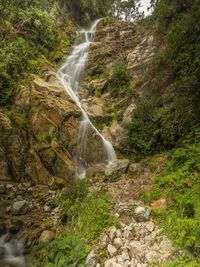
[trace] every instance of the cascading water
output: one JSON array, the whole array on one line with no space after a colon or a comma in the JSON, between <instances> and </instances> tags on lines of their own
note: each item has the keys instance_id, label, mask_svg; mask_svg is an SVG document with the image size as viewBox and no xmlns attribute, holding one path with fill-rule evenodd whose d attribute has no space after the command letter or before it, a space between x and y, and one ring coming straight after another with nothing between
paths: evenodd
<instances>
[{"instance_id":1,"label":"cascading water","mask_svg":"<svg viewBox=\"0 0 200 267\"><path fill-rule=\"evenodd\" d=\"M89 50L91 43L94 41L96 28L101 19L95 21L89 30L82 30L78 33L81 40L82 38L82 43L75 46L71 54L66 61L61 67L58 71L58 75L63 85L65 90L74 101L80 109L82 113L82 120L80 128L77 148L75 160L74 162L76 167L76 173L80 178L84 178L85 174L85 170L90 163L90 160L88 160L88 154L93 152L87 148L90 146L91 147L91 142L96 142L91 140L97 138L101 138L102 147L101 156L102 154L101 162L105 163L108 167L116 158L116 155L113 147L111 143L105 139L99 131L95 127L90 120L86 112L81 105L81 101L79 96L80 82L82 78L88 58ZM95 150L95 146L91 149Z\"/></svg>"},{"instance_id":2,"label":"cascading water","mask_svg":"<svg viewBox=\"0 0 200 267\"><path fill-rule=\"evenodd\" d=\"M2 262L4 264L8 264L12 266L19 267L26 267L25 258L23 253L24 251L24 243L21 241L14 239L13 239L8 242L6 242L4 236L0 238L0 249L1 247L4 251L4 256L3 261L0 260L0 265L1 263Z\"/></svg>"}]
</instances>

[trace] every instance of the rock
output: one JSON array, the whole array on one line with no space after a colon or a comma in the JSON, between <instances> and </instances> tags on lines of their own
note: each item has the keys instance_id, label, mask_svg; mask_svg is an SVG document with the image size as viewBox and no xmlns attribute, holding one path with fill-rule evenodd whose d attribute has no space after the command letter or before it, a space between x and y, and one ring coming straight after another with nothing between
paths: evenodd
<instances>
[{"instance_id":1,"label":"rock","mask_svg":"<svg viewBox=\"0 0 200 267\"><path fill-rule=\"evenodd\" d=\"M49 230L45 230L45 232L44 230L40 236L39 241L40 244L43 244L48 242L54 239L55 238L55 234L54 232Z\"/></svg>"},{"instance_id":2,"label":"rock","mask_svg":"<svg viewBox=\"0 0 200 267\"><path fill-rule=\"evenodd\" d=\"M173 246L172 241L170 240L165 236L163 236L163 238L160 244L161 250L164 252L171 251Z\"/></svg>"},{"instance_id":3,"label":"rock","mask_svg":"<svg viewBox=\"0 0 200 267\"><path fill-rule=\"evenodd\" d=\"M48 205L45 205L44 207L44 211L47 212L48 212L52 211L52 207Z\"/></svg>"},{"instance_id":4,"label":"rock","mask_svg":"<svg viewBox=\"0 0 200 267\"><path fill-rule=\"evenodd\" d=\"M110 260L106 260L104 264L104 267L122 267L124 266L119 263L117 263L116 259L108 259Z\"/></svg>"},{"instance_id":5,"label":"rock","mask_svg":"<svg viewBox=\"0 0 200 267\"><path fill-rule=\"evenodd\" d=\"M153 232L155 228L155 224L152 222L148 222L146 226L146 228L149 232Z\"/></svg>"},{"instance_id":6,"label":"rock","mask_svg":"<svg viewBox=\"0 0 200 267\"><path fill-rule=\"evenodd\" d=\"M155 209L162 210L167 208L167 203L166 199L158 199L160 200L153 201L151 204L152 209Z\"/></svg>"},{"instance_id":7,"label":"rock","mask_svg":"<svg viewBox=\"0 0 200 267\"><path fill-rule=\"evenodd\" d=\"M11 214L14 215L19 216L17 215L22 215L26 214L28 209L27 202L24 200L21 200L14 202L11 209Z\"/></svg>"},{"instance_id":8,"label":"rock","mask_svg":"<svg viewBox=\"0 0 200 267\"><path fill-rule=\"evenodd\" d=\"M53 180L50 186L52 189L57 189L62 188L66 185L66 181L62 178L54 176L53 179Z\"/></svg>"},{"instance_id":9,"label":"rock","mask_svg":"<svg viewBox=\"0 0 200 267\"><path fill-rule=\"evenodd\" d=\"M132 122L132 116L133 110L137 109L136 108L136 104L134 103L132 103L125 111L123 115L123 119L122 124L124 126L126 126Z\"/></svg>"},{"instance_id":10,"label":"rock","mask_svg":"<svg viewBox=\"0 0 200 267\"><path fill-rule=\"evenodd\" d=\"M110 241L108 236L109 235L105 234L101 236L99 242L99 246L102 250L103 249L108 245Z\"/></svg>"},{"instance_id":11,"label":"rock","mask_svg":"<svg viewBox=\"0 0 200 267\"><path fill-rule=\"evenodd\" d=\"M130 164L129 168L129 172L135 174L136 174L140 173L143 167L142 168L141 164L137 163L132 163L134 164Z\"/></svg>"},{"instance_id":12,"label":"rock","mask_svg":"<svg viewBox=\"0 0 200 267\"><path fill-rule=\"evenodd\" d=\"M109 237L112 242L113 240L116 236L117 232L117 230L115 226L113 226L109 228Z\"/></svg>"},{"instance_id":13,"label":"rock","mask_svg":"<svg viewBox=\"0 0 200 267\"><path fill-rule=\"evenodd\" d=\"M9 189L13 188L13 185L12 184L8 184L7 183L6 188Z\"/></svg>"},{"instance_id":14,"label":"rock","mask_svg":"<svg viewBox=\"0 0 200 267\"><path fill-rule=\"evenodd\" d=\"M156 263L158 261L159 257L158 253L154 251L148 251L145 256L148 262L151 263Z\"/></svg>"},{"instance_id":15,"label":"rock","mask_svg":"<svg viewBox=\"0 0 200 267\"><path fill-rule=\"evenodd\" d=\"M149 220L150 211L151 210L143 207L138 206L140 207L137 207L134 211L134 217L137 222L145 222Z\"/></svg>"},{"instance_id":16,"label":"rock","mask_svg":"<svg viewBox=\"0 0 200 267\"><path fill-rule=\"evenodd\" d=\"M96 267L96 264L97 266L99 260L99 256L92 250L88 255L86 259L86 266L89 267Z\"/></svg>"},{"instance_id":17,"label":"rock","mask_svg":"<svg viewBox=\"0 0 200 267\"><path fill-rule=\"evenodd\" d=\"M130 258L129 254L127 250L123 250L125 251L122 251L122 255L121 255L123 260L126 261L128 260L129 262Z\"/></svg>"},{"instance_id":18,"label":"rock","mask_svg":"<svg viewBox=\"0 0 200 267\"><path fill-rule=\"evenodd\" d=\"M117 251L116 247L112 246L114 245L109 244L107 247L107 250L111 257L115 256L116 254L117 256Z\"/></svg>"},{"instance_id":19,"label":"rock","mask_svg":"<svg viewBox=\"0 0 200 267\"><path fill-rule=\"evenodd\" d=\"M123 242L121 238L117 237L116 237L113 242L113 245L118 249L122 247L123 246Z\"/></svg>"},{"instance_id":20,"label":"rock","mask_svg":"<svg viewBox=\"0 0 200 267\"><path fill-rule=\"evenodd\" d=\"M0 185L0 194L5 194L6 192L5 186L4 185Z\"/></svg>"},{"instance_id":21,"label":"rock","mask_svg":"<svg viewBox=\"0 0 200 267\"><path fill-rule=\"evenodd\" d=\"M116 160L112 163L111 164L107 170L106 168L105 174L106 176L110 176L114 174L116 174L120 176L120 175L124 174L128 170L129 160L125 159L123 160Z\"/></svg>"}]
</instances>

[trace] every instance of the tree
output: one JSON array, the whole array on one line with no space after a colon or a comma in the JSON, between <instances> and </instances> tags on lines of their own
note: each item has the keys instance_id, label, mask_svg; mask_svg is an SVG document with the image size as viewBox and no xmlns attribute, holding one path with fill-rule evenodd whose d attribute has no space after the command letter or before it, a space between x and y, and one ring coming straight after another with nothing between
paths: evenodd
<instances>
[{"instance_id":1,"label":"tree","mask_svg":"<svg viewBox=\"0 0 200 267\"><path fill-rule=\"evenodd\" d=\"M140 0L116 0L113 5L112 10L113 15L117 16L129 21L130 20L134 20L137 18L142 16L143 14L142 15L139 11Z\"/></svg>"}]
</instances>

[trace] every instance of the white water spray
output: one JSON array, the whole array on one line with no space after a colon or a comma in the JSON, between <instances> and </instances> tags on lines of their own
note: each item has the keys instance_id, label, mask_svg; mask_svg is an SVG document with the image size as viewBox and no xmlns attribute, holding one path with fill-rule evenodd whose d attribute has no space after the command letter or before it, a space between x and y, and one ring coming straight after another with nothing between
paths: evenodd
<instances>
[{"instance_id":1,"label":"white water spray","mask_svg":"<svg viewBox=\"0 0 200 267\"><path fill-rule=\"evenodd\" d=\"M23 254L24 250L24 243L21 241L14 239L8 242L5 241L4 237L1 237L0 240L0 248L3 248L4 252L4 256L2 262L4 264L8 264L12 266L19 267L26 267L25 258ZM1 264L1 260L0 262Z\"/></svg>"},{"instance_id":2,"label":"white water spray","mask_svg":"<svg viewBox=\"0 0 200 267\"><path fill-rule=\"evenodd\" d=\"M113 147L111 143L105 139L99 131L95 127L90 120L86 112L83 108L79 96L80 82L82 78L88 58L89 50L91 43L94 41L96 29L97 26L100 21L100 19L94 22L89 30L82 30L78 33L80 38L83 40L82 43L75 46L71 54L66 61L61 67L58 71L58 75L63 85L65 90L74 101L80 109L82 113L82 120L80 128L75 162L76 168L76 174L82 179L85 175L85 170L90 163L90 160L88 160L88 154L93 152L88 149L92 142L95 143L94 139L97 137L101 139L102 145L102 155L101 162L105 163L108 167L116 158L116 155ZM96 147L91 147L95 151Z\"/></svg>"}]
</instances>

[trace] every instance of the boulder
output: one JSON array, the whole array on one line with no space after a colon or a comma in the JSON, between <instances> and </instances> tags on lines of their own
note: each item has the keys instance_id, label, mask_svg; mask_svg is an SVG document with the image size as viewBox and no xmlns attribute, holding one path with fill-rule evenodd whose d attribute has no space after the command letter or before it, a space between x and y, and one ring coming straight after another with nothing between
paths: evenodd
<instances>
[{"instance_id":1,"label":"boulder","mask_svg":"<svg viewBox=\"0 0 200 267\"><path fill-rule=\"evenodd\" d=\"M125 159L121 160L116 160L112 163L111 164L106 170L105 173L106 176L111 176L115 174L119 175L119 176L127 172L129 164L129 160Z\"/></svg>"},{"instance_id":2,"label":"boulder","mask_svg":"<svg viewBox=\"0 0 200 267\"><path fill-rule=\"evenodd\" d=\"M16 216L21 215L22 215L26 214L28 210L28 206L26 200L18 200L20 201L15 201L12 206L11 210L11 214Z\"/></svg>"},{"instance_id":3,"label":"boulder","mask_svg":"<svg viewBox=\"0 0 200 267\"><path fill-rule=\"evenodd\" d=\"M39 239L39 243L42 244L46 243L54 239L55 238L55 234L54 232L49 230L46 230L42 232Z\"/></svg>"},{"instance_id":4,"label":"boulder","mask_svg":"<svg viewBox=\"0 0 200 267\"><path fill-rule=\"evenodd\" d=\"M99 256L92 250L88 255L86 259L86 266L89 267L96 267L97 263L98 265L99 260Z\"/></svg>"}]
</instances>

